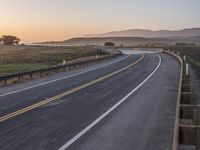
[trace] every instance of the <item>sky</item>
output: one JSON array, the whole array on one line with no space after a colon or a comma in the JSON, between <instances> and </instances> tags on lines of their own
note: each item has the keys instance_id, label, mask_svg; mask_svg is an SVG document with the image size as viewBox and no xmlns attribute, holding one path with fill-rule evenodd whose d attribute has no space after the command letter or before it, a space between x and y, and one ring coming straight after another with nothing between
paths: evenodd
<instances>
[{"instance_id":1,"label":"sky","mask_svg":"<svg viewBox=\"0 0 200 150\"><path fill-rule=\"evenodd\" d=\"M24 42L50 41L55 40L65 40L73 37L77 37L89 34L94 34L115 31L130 29L147 29L158 30L162 29L177 30L185 28L200 27L200 0L0 0L0 35L14 35L19 37Z\"/></svg>"}]
</instances>

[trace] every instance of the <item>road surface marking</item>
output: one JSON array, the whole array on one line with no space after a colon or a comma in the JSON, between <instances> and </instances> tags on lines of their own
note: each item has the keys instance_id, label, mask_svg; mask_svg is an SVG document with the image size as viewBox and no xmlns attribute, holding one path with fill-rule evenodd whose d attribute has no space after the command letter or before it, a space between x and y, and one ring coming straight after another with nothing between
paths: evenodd
<instances>
[{"instance_id":1,"label":"road surface marking","mask_svg":"<svg viewBox=\"0 0 200 150\"><path fill-rule=\"evenodd\" d=\"M47 99L43 100L42 101L35 104L29 106L25 108L21 109L9 114L0 117L0 122L2 122L19 115L34 109L46 104L50 103L51 102L59 99L63 97L78 91L92 85L97 83L108 78L117 74L133 66L139 62L144 58L144 57L143 53L140 58L131 64L118 70L113 72L109 74L94 80L82 85L65 92L60 94Z\"/></svg>"},{"instance_id":2,"label":"road surface marking","mask_svg":"<svg viewBox=\"0 0 200 150\"><path fill-rule=\"evenodd\" d=\"M74 74L59 78L49 81L38 84L31 86L18 90L17 90L3 94L0 95L0 97L1 97L9 95L23 91L37 87L51 83L62 80L68 78L72 77L85 73L98 69L103 67L108 66L115 63L119 62L129 57L131 55L127 55L127 56L118 60L111 62L107 64L101 65L95 68L92 68L81 72L75 73Z\"/></svg>"},{"instance_id":3,"label":"road surface marking","mask_svg":"<svg viewBox=\"0 0 200 150\"><path fill-rule=\"evenodd\" d=\"M79 138L87 132L94 126L98 123L108 115L120 105L125 101L135 92L144 84L154 75L160 66L161 64L161 60L162 62L160 55L159 57L159 62L157 66L151 74L143 81L135 88L122 99L117 103L113 106L107 111L102 115L94 121L88 126L79 133L65 144L61 147L60 146L59 150L64 150L66 149L79 139Z\"/></svg>"}]
</instances>

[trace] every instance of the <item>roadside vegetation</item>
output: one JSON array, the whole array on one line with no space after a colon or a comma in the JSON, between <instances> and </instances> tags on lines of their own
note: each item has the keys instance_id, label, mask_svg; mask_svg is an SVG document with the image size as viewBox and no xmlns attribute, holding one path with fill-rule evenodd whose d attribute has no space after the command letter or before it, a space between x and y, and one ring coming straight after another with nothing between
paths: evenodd
<instances>
[{"instance_id":1,"label":"roadside vegetation","mask_svg":"<svg viewBox=\"0 0 200 150\"><path fill-rule=\"evenodd\" d=\"M57 47L43 46L28 46L24 45L18 46L6 46L0 45L0 76L16 73L38 69L45 68L52 66L57 65L63 62L63 60L68 61L85 57L93 56L102 54L102 52L98 50L91 47L82 47L84 46L76 47L67 47L61 46Z\"/></svg>"},{"instance_id":2,"label":"roadside vegetation","mask_svg":"<svg viewBox=\"0 0 200 150\"><path fill-rule=\"evenodd\" d=\"M167 47L164 49L169 49L177 51L181 52L179 53L181 54L185 54L186 56L187 61L192 64L200 67L200 47L198 46L184 46L186 47L182 46L176 46L172 47Z\"/></svg>"}]
</instances>

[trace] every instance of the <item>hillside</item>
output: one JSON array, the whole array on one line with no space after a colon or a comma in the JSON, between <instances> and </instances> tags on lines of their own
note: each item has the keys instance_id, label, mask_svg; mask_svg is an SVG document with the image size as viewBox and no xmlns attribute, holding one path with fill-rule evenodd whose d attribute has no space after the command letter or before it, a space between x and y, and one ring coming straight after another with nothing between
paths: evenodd
<instances>
[{"instance_id":1,"label":"hillside","mask_svg":"<svg viewBox=\"0 0 200 150\"><path fill-rule=\"evenodd\" d=\"M104 45L105 42L110 41L108 42L113 42L117 45L121 45L122 44L126 46L133 46L144 45L148 44L158 46L163 46L174 45L174 44L179 42L194 43L200 45L200 36L197 36L193 37L189 37L185 38L181 37L177 37L159 38L153 38L135 37L87 37L73 38L68 40L56 42L50 42L38 43L41 44L45 44L64 45L73 45L77 46L84 45Z\"/></svg>"},{"instance_id":2,"label":"hillside","mask_svg":"<svg viewBox=\"0 0 200 150\"><path fill-rule=\"evenodd\" d=\"M133 29L121 31L110 32L102 34L92 35L88 35L84 37L73 38L68 40L60 41L45 42L41 43L35 43L38 44L45 44L64 45L71 45L75 46L86 45L102 45L106 42L108 41L113 42L117 45L121 45L121 44L129 46L133 46L151 44L158 46L174 45L176 43L181 42L190 43L194 43L198 45L200 45L200 28L189 28L187 29L179 30L175 31L167 30L161 30L153 31L151 30Z\"/></svg>"},{"instance_id":3,"label":"hillside","mask_svg":"<svg viewBox=\"0 0 200 150\"><path fill-rule=\"evenodd\" d=\"M154 31L152 30L134 29L120 31L116 31L100 34L92 35L88 35L86 36L93 37L146 37L150 38L154 37L187 37L196 36L200 36L200 28L187 28L189 29L177 30L173 30L175 31L169 30L158 30Z\"/></svg>"}]
</instances>

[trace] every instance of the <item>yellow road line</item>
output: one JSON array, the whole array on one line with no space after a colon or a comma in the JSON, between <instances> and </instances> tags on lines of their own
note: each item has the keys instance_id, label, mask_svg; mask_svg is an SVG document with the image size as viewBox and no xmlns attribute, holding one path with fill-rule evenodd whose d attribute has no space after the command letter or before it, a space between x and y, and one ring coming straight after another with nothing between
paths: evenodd
<instances>
[{"instance_id":1,"label":"yellow road line","mask_svg":"<svg viewBox=\"0 0 200 150\"><path fill-rule=\"evenodd\" d=\"M57 100L63 97L78 91L92 85L97 83L108 78L117 74L133 66L139 62L144 58L144 57L143 53L140 58L131 64L125 67L113 72L109 74L94 80L80 86L72 89L70 90L55 96L37 103L29 106L27 107L14 112L1 117L0 118L0 122L2 122L19 115L34 109L49 103L53 101Z\"/></svg>"}]
</instances>

